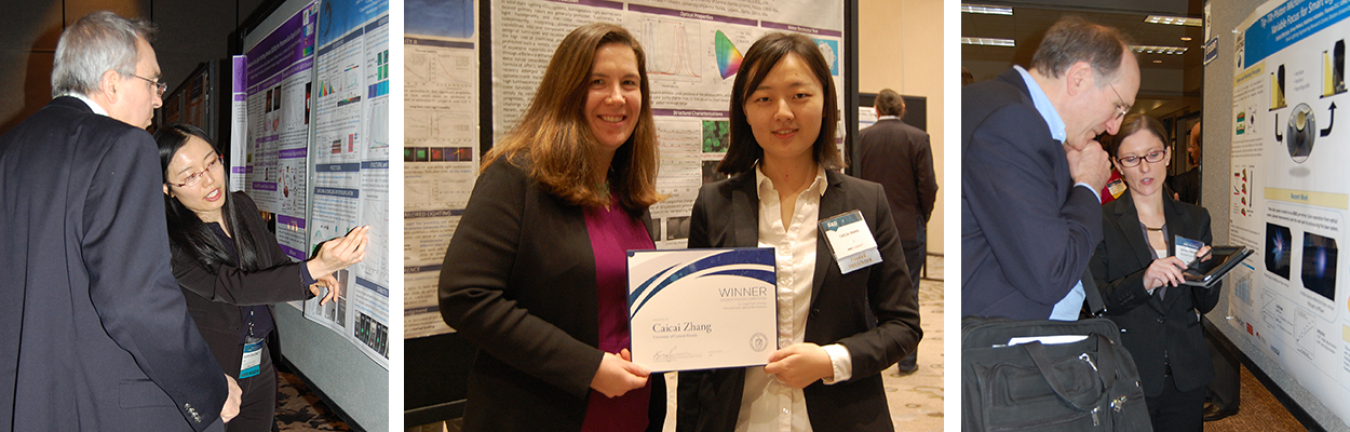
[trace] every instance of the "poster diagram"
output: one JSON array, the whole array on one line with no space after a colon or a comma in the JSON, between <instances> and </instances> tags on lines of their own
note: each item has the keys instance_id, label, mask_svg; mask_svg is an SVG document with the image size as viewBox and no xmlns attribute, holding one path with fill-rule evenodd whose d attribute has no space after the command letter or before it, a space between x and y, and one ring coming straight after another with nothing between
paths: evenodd
<instances>
[{"instance_id":1,"label":"poster diagram","mask_svg":"<svg viewBox=\"0 0 1350 432\"><path fill-rule=\"evenodd\" d=\"M1346 243L1346 216L1350 209L1350 182L1342 165L1350 156L1350 149L1331 144L1347 140L1347 128L1336 124L1337 105L1346 105L1344 35L1350 32L1350 9L1345 1L1289 1L1264 4L1237 29L1236 40L1231 164L1229 168L1230 242L1249 246L1258 252L1226 283L1232 320L1228 320L1334 412L1350 414L1350 299L1350 292L1341 287L1339 245Z\"/></svg>"}]
</instances>

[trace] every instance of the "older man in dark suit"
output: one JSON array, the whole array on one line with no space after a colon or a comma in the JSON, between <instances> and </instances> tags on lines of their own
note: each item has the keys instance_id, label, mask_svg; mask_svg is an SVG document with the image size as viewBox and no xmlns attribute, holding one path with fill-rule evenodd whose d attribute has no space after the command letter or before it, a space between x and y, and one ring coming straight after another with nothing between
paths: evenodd
<instances>
[{"instance_id":1,"label":"older man in dark suit","mask_svg":"<svg viewBox=\"0 0 1350 432\"><path fill-rule=\"evenodd\" d=\"M54 99L44 108L0 138L0 251L0 265L8 274L0 280L0 376L0 431L93 431L100 430L165 431L219 430L237 410L237 387L231 386L227 405L227 382L191 319L171 271L157 147L146 131L164 90L156 57L147 40L152 30L146 23L128 20L108 12L98 12L80 19L64 31L57 45L52 81Z\"/></svg>"},{"instance_id":2,"label":"older man in dark suit","mask_svg":"<svg viewBox=\"0 0 1350 432\"><path fill-rule=\"evenodd\" d=\"M901 95L890 89L884 89L878 93L874 105L879 117L875 124L859 132L861 156L858 162L859 177L882 184L898 232L917 303L918 288L926 256L927 223L933 211L938 187L935 177L929 134L902 121L905 111L905 104ZM917 369L917 351L898 362L899 371L912 372Z\"/></svg>"},{"instance_id":3,"label":"older man in dark suit","mask_svg":"<svg viewBox=\"0 0 1350 432\"><path fill-rule=\"evenodd\" d=\"M1033 57L1031 70L1015 67L990 80L962 88L962 316L1008 317L1021 320L1044 319L1076 320L1083 303L1086 270L1097 243L1102 239L1100 192L1109 176L1108 156L1094 138L1104 132L1114 134L1134 100L1140 82L1138 64L1121 32L1070 16L1053 25Z\"/></svg>"}]
</instances>

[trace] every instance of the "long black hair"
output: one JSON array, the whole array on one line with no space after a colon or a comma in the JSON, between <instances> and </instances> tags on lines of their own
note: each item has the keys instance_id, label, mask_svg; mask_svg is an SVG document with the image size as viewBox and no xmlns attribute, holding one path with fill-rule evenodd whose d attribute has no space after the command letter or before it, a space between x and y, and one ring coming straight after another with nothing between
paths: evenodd
<instances>
[{"instance_id":1,"label":"long black hair","mask_svg":"<svg viewBox=\"0 0 1350 432\"><path fill-rule=\"evenodd\" d=\"M253 239L253 233L243 221L246 216L231 197L229 192L225 192L222 213L224 223L232 237L239 258L237 262L230 256L215 233L194 212L187 208L177 199L166 194L164 198L167 224L171 246L187 254L211 272L221 265L229 265L245 271L262 270L261 260L256 252L258 248ZM178 123L159 129L154 136L158 147L165 184L169 184L167 168L174 155L193 137L203 140L219 154L219 150L203 130L190 124Z\"/></svg>"}]
</instances>

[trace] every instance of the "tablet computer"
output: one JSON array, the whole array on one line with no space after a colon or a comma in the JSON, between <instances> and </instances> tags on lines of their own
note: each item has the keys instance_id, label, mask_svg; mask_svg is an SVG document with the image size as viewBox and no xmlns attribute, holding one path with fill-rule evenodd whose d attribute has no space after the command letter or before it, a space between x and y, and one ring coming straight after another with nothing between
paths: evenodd
<instances>
[{"instance_id":1,"label":"tablet computer","mask_svg":"<svg viewBox=\"0 0 1350 432\"><path fill-rule=\"evenodd\" d=\"M1212 246L1208 254L1197 258L1189 264L1188 268L1183 271L1183 275L1186 285L1209 287L1221 280L1236 266L1253 253L1250 248L1243 246Z\"/></svg>"}]
</instances>

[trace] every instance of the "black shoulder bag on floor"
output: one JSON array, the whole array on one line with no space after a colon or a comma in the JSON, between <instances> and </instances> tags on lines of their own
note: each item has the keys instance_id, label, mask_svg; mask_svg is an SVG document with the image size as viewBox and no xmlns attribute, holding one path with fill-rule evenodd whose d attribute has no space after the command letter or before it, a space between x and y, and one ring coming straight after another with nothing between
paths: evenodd
<instances>
[{"instance_id":1,"label":"black shoulder bag on floor","mask_svg":"<svg viewBox=\"0 0 1350 432\"><path fill-rule=\"evenodd\" d=\"M1072 322L1044 320L1019 321L997 318L964 317L962 325L962 431L1152 431L1136 365L1131 356L1120 343L1118 327L1108 319L1099 317L1104 310L1102 298L1089 277L1083 279L1088 304L1094 317ZM1016 338L1041 338L1029 342Z\"/></svg>"}]
</instances>

